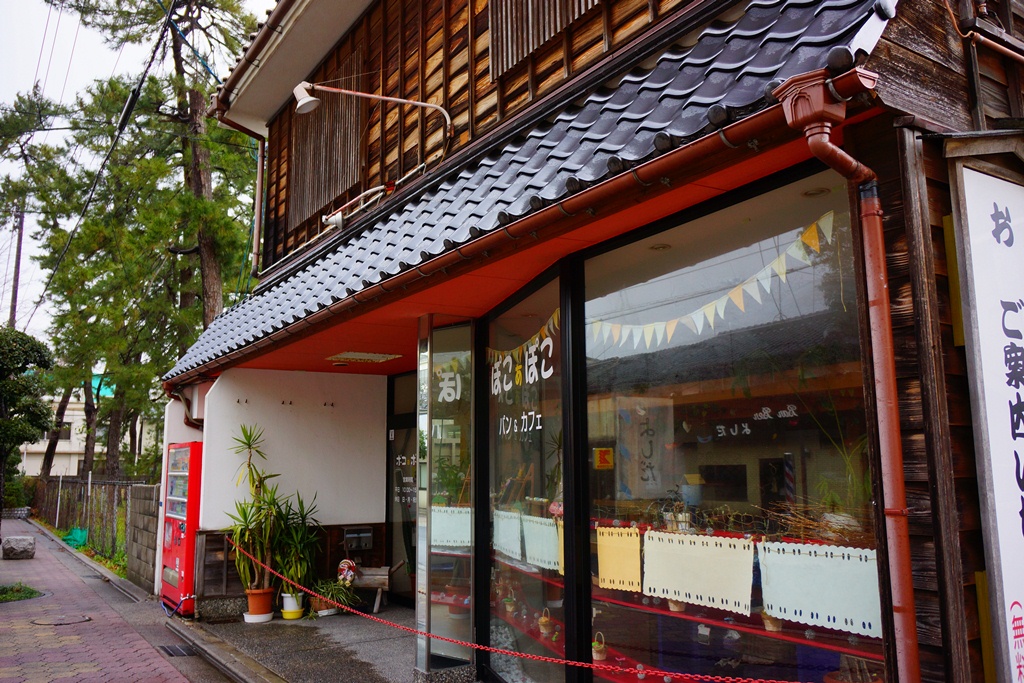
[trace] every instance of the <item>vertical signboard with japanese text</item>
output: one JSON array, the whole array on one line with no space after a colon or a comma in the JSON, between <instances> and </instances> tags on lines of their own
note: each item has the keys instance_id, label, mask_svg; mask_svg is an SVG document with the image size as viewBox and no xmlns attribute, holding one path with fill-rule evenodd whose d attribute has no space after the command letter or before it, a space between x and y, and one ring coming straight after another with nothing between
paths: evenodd
<instances>
[{"instance_id":1,"label":"vertical signboard with japanese text","mask_svg":"<svg viewBox=\"0 0 1024 683\"><path fill-rule=\"evenodd\" d=\"M976 446L985 526L986 555L993 611L993 637L999 665L999 680L1024 683L1024 581L1020 580L1024 557L1024 406L1024 186L958 164L960 218L958 249L962 270L961 278Z\"/></svg>"}]
</instances>

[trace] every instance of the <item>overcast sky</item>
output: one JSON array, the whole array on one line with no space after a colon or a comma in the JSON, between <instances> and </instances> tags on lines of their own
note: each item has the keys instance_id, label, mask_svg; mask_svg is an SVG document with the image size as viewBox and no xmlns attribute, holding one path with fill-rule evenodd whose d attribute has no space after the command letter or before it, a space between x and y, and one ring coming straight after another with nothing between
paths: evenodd
<instances>
[{"instance_id":1,"label":"overcast sky","mask_svg":"<svg viewBox=\"0 0 1024 683\"><path fill-rule=\"evenodd\" d=\"M120 52L106 46L100 35L80 26L77 15L49 7L41 0L0 0L4 21L0 23L0 46L4 67L0 71L0 107L9 107L17 93L29 92L34 82L39 82L46 97L66 103L73 102L77 92L96 79L105 79L116 73L140 73L152 47L126 47ZM45 340L49 319L46 308L34 310L45 283L45 275L29 257L37 251L28 236L36 226L30 215L26 222L26 243L23 252L17 312L17 328ZM12 223L3 217L3 227L0 231L0 324L6 324L10 310L15 248L14 231L8 226ZM276 0L245 0L245 4L261 20L265 18L265 12L274 6ZM17 174L10 166L2 166L0 174ZM58 133L48 133L47 142L56 142Z\"/></svg>"}]
</instances>

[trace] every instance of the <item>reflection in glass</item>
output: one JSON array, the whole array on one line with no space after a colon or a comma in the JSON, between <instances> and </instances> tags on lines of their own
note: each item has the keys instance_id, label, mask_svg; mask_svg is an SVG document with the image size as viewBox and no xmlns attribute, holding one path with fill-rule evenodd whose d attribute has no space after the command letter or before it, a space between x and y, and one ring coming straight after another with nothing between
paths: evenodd
<instances>
[{"instance_id":1,"label":"reflection in glass","mask_svg":"<svg viewBox=\"0 0 1024 683\"><path fill-rule=\"evenodd\" d=\"M822 682L828 672L846 669L881 671L881 631L857 312L850 222L844 182L833 173L824 173L587 261L586 272L586 318L592 586L594 632L621 663L698 674Z\"/></svg>"},{"instance_id":2,"label":"reflection in glass","mask_svg":"<svg viewBox=\"0 0 1024 683\"><path fill-rule=\"evenodd\" d=\"M493 647L552 657L564 657L563 610L563 572L561 530L563 495L562 455L560 319L557 282L552 282L491 322L487 353L489 400L491 537L492 561L490 596L490 634ZM565 679L561 666L493 654L490 667L506 680L544 683Z\"/></svg>"},{"instance_id":3,"label":"reflection in glass","mask_svg":"<svg viewBox=\"0 0 1024 683\"><path fill-rule=\"evenodd\" d=\"M429 429L422 434L429 443L430 551L430 624L432 633L467 642L472 642L471 615L472 478L472 326L464 325L433 329L431 337ZM431 668L435 669L467 662L472 657L470 648L434 639L431 643Z\"/></svg>"}]
</instances>

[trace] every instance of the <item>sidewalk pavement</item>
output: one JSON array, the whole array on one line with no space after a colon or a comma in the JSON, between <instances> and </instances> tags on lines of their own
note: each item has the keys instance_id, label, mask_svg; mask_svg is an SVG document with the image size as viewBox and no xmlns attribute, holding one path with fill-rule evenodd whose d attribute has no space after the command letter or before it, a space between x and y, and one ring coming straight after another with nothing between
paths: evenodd
<instances>
[{"instance_id":1,"label":"sidewalk pavement","mask_svg":"<svg viewBox=\"0 0 1024 683\"><path fill-rule=\"evenodd\" d=\"M33 683L45 681L186 681L206 683L228 679L242 683L295 683L331 681L358 681L362 683L413 683L416 642L414 634L352 614L291 621L277 619L265 624L195 622L179 618L167 618L157 599L71 549L45 529L25 520L2 520L3 536L28 535L36 537L36 554L33 560L0 560L0 585L22 582L46 593L43 597L0 605L0 683ZM415 611L390 604L377 617L409 627L415 626ZM203 657L166 657L152 643L187 644Z\"/></svg>"},{"instance_id":2,"label":"sidewalk pavement","mask_svg":"<svg viewBox=\"0 0 1024 683\"><path fill-rule=\"evenodd\" d=\"M320 683L326 681L358 681L362 683L413 683L416 641L412 634L353 614L341 614L317 619L284 620L277 618L266 624L247 624L240 621L215 623L174 620L169 627L209 659L234 680L247 683ZM415 613L412 609L391 605L376 615L388 621L412 627L415 623Z\"/></svg>"},{"instance_id":3,"label":"sidewalk pavement","mask_svg":"<svg viewBox=\"0 0 1024 683\"><path fill-rule=\"evenodd\" d=\"M21 582L45 593L40 597L0 605L0 683L55 681L129 681L179 682L190 680L135 629L114 606L119 602L128 605L136 604L126 594L114 590L121 581L93 563L86 564L77 560L80 556L41 528L24 520L2 520L3 536L34 536L36 541L35 557L27 560L0 560L0 584L10 585ZM196 662L183 663L183 669L195 669L193 680L217 680L206 665L196 668ZM162 641L172 645L183 643L164 630ZM156 603L151 602L152 610L161 610Z\"/></svg>"}]
</instances>

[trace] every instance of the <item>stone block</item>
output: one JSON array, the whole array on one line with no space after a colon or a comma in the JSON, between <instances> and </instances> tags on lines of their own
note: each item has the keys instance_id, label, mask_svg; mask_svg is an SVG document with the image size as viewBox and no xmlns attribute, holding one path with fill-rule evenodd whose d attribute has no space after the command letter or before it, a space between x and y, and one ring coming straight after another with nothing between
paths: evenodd
<instances>
[{"instance_id":1,"label":"stone block","mask_svg":"<svg viewBox=\"0 0 1024 683\"><path fill-rule=\"evenodd\" d=\"M35 552L35 538L31 536L8 536L3 539L2 546L2 556L4 560L33 559Z\"/></svg>"}]
</instances>

